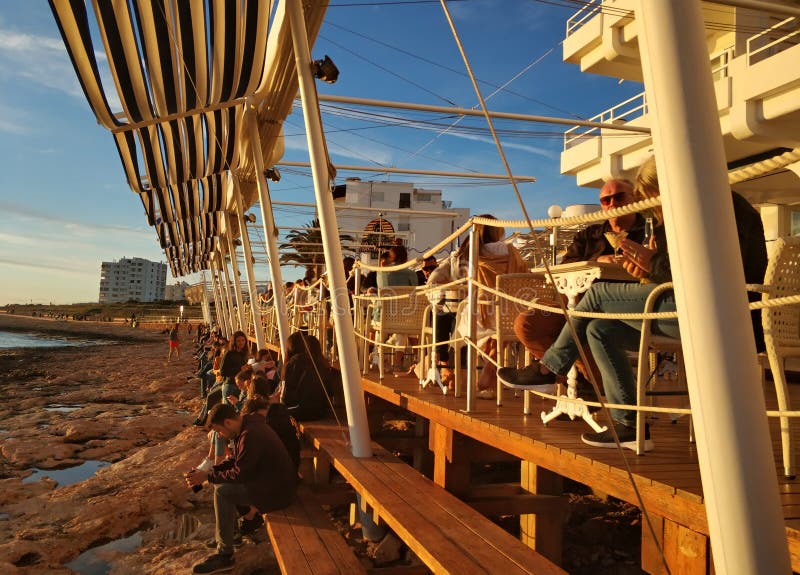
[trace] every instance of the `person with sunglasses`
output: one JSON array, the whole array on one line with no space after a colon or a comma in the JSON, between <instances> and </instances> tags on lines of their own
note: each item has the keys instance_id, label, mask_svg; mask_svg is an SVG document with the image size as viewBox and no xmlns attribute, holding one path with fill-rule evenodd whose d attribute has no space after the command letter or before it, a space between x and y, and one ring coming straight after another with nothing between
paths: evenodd
<instances>
[{"instance_id":1,"label":"person with sunglasses","mask_svg":"<svg viewBox=\"0 0 800 575\"><path fill-rule=\"evenodd\" d=\"M627 231L627 238L633 242L641 243L644 239L644 219L638 212L614 218L589 226L576 234L560 263L569 263L585 261L615 262L614 250L604 234L610 231ZM553 344L565 323L562 315L544 313L539 310L533 309L519 314L514 323L514 332L523 345L531 352L532 357L539 358ZM634 187L631 181L623 179L613 179L606 182L600 190L599 199L602 211L607 211L627 205L635 201ZM592 394L588 384L589 369L593 371L599 381L599 371L590 354L588 358L591 365L587 368L581 361L576 362L579 372L579 392ZM558 302L552 301L552 305L557 306Z\"/></svg>"},{"instance_id":2,"label":"person with sunglasses","mask_svg":"<svg viewBox=\"0 0 800 575\"><path fill-rule=\"evenodd\" d=\"M601 223L592 225L577 233L562 259L560 263L569 263L581 261L589 261L614 262L614 249L604 235L609 231L614 232L627 231L627 237L634 242L641 243L644 235L644 220L640 214L635 213L610 219ZM634 201L633 185L629 180L621 179L611 179L602 186L599 195L600 206L603 211L607 211L627 205Z\"/></svg>"}]
</instances>

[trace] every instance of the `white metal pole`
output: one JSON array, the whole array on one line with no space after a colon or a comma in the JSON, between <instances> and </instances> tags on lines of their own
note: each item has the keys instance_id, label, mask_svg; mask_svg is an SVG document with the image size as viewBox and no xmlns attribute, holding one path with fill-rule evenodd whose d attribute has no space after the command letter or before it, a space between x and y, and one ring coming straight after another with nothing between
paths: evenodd
<instances>
[{"instance_id":1,"label":"white metal pole","mask_svg":"<svg viewBox=\"0 0 800 575\"><path fill-rule=\"evenodd\" d=\"M324 135L319 114L319 104L313 78L311 74L311 61L307 33L301 0L287 0L286 7L290 23L308 144L326 263L330 285L332 313L339 348L352 452L355 457L371 457L372 453L364 397L358 365L355 335L349 309L349 302L335 210L328 178L327 156L324 145Z\"/></svg>"},{"instance_id":2,"label":"white metal pole","mask_svg":"<svg viewBox=\"0 0 800 575\"><path fill-rule=\"evenodd\" d=\"M785 530L753 336L721 134L700 3L696 0L639 0L636 13L647 99L654 118L652 131L688 382L707 517L716 573L791 573Z\"/></svg>"},{"instance_id":3,"label":"white metal pole","mask_svg":"<svg viewBox=\"0 0 800 575\"><path fill-rule=\"evenodd\" d=\"M244 308L244 304L241 287L240 273L238 267L236 247L231 231L231 223L233 216L229 213L225 214L227 220L228 232L226 235L231 265L231 274L233 278L231 285L233 290L233 294L237 309L236 320L238 322L240 330L246 332L247 325Z\"/></svg>"},{"instance_id":4,"label":"white metal pole","mask_svg":"<svg viewBox=\"0 0 800 575\"><path fill-rule=\"evenodd\" d=\"M216 261L218 254L215 254L211 259L212 283L214 288L215 310L217 324L221 329L223 334L226 338L231 336L229 331L227 322L225 318L224 300L222 292L221 281L219 267Z\"/></svg>"},{"instance_id":5,"label":"white metal pole","mask_svg":"<svg viewBox=\"0 0 800 575\"><path fill-rule=\"evenodd\" d=\"M233 300L231 293L231 284L228 269L228 265L226 261L226 256L223 250L224 246L220 245L220 264L222 271L222 281L225 304L227 320L229 324L229 329L232 335L237 329L237 322L234 316L233 307L234 307Z\"/></svg>"},{"instance_id":6,"label":"white metal pole","mask_svg":"<svg viewBox=\"0 0 800 575\"><path fill-rule=\"evenodd\" d=\"M479 253L479 243L475 224L470 228L469 243L469 254L468 275L469 279L468 290L468 303L467 308L469 316L469 330L468 337L471 342L476 342L478 303L478 290L476 284ZM476 388L477 360L477 352L473 346L467 345L467 386L466 395L467 401L466 410L467 414L473 411ZM455 361L457 367L461 359L456 357Z\"/></svg>"},{"instance_id":7,"label":"white metal pole","mask_svg":"<svg viewBox=\"0 0 800 575\"><path fill-rule=\"evenodd\" d=\"M250 143L254 159L263 231L267 250L267 255L273 289L273 306L277 327L280 349L282 358L286 358L286 348L289 335L288 315L285 296L283 292L283 281L277 244L273 209L268 184L266 179L255 108L250 101L247 118Z\"/></svg>"},{"instance_id":8,"label":"white metal pole","mask_svg":"<svg viewBox=\"0 0 800 575\"><path fill-rule=\"evenodd\" d=\"M244 206L239 181L237 176L231 172L231 178L233 186L233 191L237 205L237 218L242 240L246 276L250 300L250 305L254 328L254 332L258 349L265 349L264 331L261 318L260 302L255 279L255 275L252 252L247 226L244 217Z\"/></svg>"}]
</instances>

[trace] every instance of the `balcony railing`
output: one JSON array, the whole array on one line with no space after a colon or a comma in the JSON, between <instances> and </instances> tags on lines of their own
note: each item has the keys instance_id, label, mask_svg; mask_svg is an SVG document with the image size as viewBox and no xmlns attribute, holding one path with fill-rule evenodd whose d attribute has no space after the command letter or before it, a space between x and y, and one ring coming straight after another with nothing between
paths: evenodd
<instances>
[{"instance_id":1,"label":"balcony railing","mask_svg":"<svg viewBox=\"0 0 800 575\"><path fill-rule=\"evenodd\" d=\"M598 122L611 124L616 123L626 123L635 118L640 117L646 114L648 109L647 105L645 91L640 93L589 119L592 122ZM575 126L564 132L564 152L590 138L596 137L600 135L600 128L585 128L581 126Z\"/></svg>"},{"instance_id":2,"label":"balcony railing","mask_svg":"<svg viewBox=\"0 0 800 575\"><path fill-rule=\"evenodd\" d=\"M572 17L567 20L566 27L566 37L568 37L579 29L584 25L596 14L602 9L603 0L590 0L579 10Z\"/></svg>"},{"instance_id":3,"label":"balcony railing","mask_svg":"<svg viewBox=\"0 0 800 575\"><path fill-rule=\"evenodd\" d=\"M642 92L589 119L589 121L611 124L629 122L648 113L648 109L645 92ZM734 47L732 46L710 56L710 62L712 69L712 76L715 81L729 76L729 67L734 55ZM574 126L564 132L564 152L583 142L600 135L600 128L586 128L579 126Z\"/></svg>"},{"instance_id":4,"label":"balcony railing","mask_svg":"<svg viewBox=\"0 0 800 575\"><path fill-rule=\"evenodd\" d=\"M747 65L750 66L796 45L800 42L800 18L796 17L790 17L747 39Z\"/></svg>"}]
</instances>

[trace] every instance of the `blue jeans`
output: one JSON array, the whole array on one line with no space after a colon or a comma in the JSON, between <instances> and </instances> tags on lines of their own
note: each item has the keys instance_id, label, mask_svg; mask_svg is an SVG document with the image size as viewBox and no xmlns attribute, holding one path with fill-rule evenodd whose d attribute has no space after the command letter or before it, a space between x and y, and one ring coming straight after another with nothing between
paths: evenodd
<instances>
[{"instance_id":1,"label":"blue jeans","mask_svg":"<svg viewBox=\"0 0 800 575\"><path fill-rule=\"evenodd\" d=\"M636 401L635 376L626 352L637 350L640 342L641 320L616 320L573 317L572 321L578 338L583 344L587 344L599 368L606 398L609 403L634 405ZM586 293L575 309L579 311L615 313L639 313L643 311L646 298L658 284L596 282ZM578 350L568 325L565 325L555 342L543 355L541 362L554 373L565 375L578 357ZM677 319L652 321L653 332L673 337L680 337ZM635 425L635 411L612 409L611 416L615 421L631 427ZM655 304L655 311L672 311L676 309L673 294L667 293Z\"/></svg>"}]
</instances>

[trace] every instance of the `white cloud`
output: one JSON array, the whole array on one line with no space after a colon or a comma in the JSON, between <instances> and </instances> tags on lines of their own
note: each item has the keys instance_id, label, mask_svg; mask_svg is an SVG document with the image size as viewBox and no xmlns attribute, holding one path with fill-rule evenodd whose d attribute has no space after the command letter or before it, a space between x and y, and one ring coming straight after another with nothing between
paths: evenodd
<instances>
[{"instance_id":1,"label":"white cloud","mask_svg":"<svg viewBox=\"0 0 800 575\"><path fill-rule=\"evenodd\" d=\"M109 232L120 233L149 238L154 236L152 229L146 228L138 228L104 224L100 222L83 222L60 217L31 207L0 201L0 210L5 215L11 215L40 223L61 225L66 229L77 235L95 235L104 234Z\"/></svg>"},{"instance_id":2,"label":"white cloud","mask_svg":"<svg viewBox=\"0 0 800 575\"><path fill-rule=\"evenodd\" d=\"M20 78L83 100L84 95L64 44L60 38L18 32L13 30L0 28L0 71L9 76ZM104 52L95 51L95 57L97 58L102 82L112 110L121 110L121 105L108 66Z\"/></svg>"}]
</instances>

